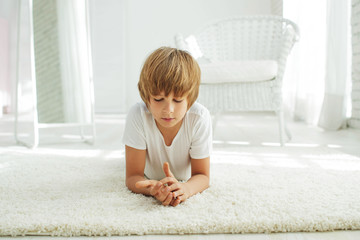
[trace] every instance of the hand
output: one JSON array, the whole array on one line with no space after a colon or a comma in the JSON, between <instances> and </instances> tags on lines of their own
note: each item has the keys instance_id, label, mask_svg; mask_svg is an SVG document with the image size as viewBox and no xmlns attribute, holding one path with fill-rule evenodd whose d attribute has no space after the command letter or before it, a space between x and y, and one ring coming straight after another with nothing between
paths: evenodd
<instances>
[{"instance_id":1,"label":"hand","mask_svg":"<svg viewBox=\"0 0 360 240\"><path fill-rule=\"evenodd\" d=\"M189 195L188 190L186 186L186 183L180 183L174 176L170 170L169 165L166 161L163 166L163 170L166 176L167 177L159 181L164 185L168 185L170 193L172 193L172 199L169 199L169 195L163 202L163 205L170 205L175 207L176 206L180 203L185 201L188 197Z\"/></svg>"},{"instance_id":2,"label":"hand","mask_svg":"<svg viewBox=\"0 0 360 240\"><path fill-rule=\"evenodd\" d=\"M155 180L146 180L142 181L138 181L135 185L136 188L148 188L149 190L150 195L154 197L165 205L164 202L166 202L173 199L173 194L170 192L169 187L163 184L159 181Z\"/></svg>"}]
</instances>

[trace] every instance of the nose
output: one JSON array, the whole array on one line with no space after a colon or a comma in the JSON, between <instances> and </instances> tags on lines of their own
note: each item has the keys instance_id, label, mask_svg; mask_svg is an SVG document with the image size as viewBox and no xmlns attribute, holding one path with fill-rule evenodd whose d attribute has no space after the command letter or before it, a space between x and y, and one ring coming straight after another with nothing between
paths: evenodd
<instances>
[{"instance_id":1,"label":"nose","mask_svg":"<svg viewBox=\"0 0 360 240\"><path fill-rule=\"evenodd\" d=\"M173 113L174 111L174 105L171 101L167 102L167 100L164 105L163 111L166 113Z\"/></svg>"}]
</instances>

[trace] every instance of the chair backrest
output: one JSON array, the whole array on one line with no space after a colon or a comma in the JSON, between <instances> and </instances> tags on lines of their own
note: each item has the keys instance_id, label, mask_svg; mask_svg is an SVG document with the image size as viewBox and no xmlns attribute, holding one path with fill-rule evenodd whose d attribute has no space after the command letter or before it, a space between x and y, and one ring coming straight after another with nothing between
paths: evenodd
<instances>
[{"instance_id":1,"label":"chair backrest","mask_svg":"<svg viewBox=\"0 0 360 240\"><path fill-rule=\"evenodd\" d=\"M243 16L229 18L215 22L207 26L197 33L194 34L198 46L204 57L214 61L253 60L258 60L271 59L276 60L279 58L282 46L284 45L284 41L292 41L290 49L293 44L298 38L298 27L291 21L278 16Z\"/></svg>"}]
</instances>

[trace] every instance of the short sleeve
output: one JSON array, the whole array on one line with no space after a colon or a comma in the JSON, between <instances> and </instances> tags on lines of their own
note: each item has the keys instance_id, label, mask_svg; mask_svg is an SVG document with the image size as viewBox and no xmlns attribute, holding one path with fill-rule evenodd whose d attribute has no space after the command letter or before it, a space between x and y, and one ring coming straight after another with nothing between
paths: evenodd
<instances>
[{"instance_id":1,"label":"short sleeve","mask_svg":"<svg viewBox=\"0 0 360 240\"><path fill-rule=\"evenodd\" d=\"M140 104L135 104L130 110L127 116L126 120L124 133L123 137L122 142L126 145L133 148L144 150L146 149L146 142L144 128L144 124L141 112L141 108Z\"/></svg>"},{"instance_id":2,"label":"short sleeve","mask_svg":"<svg viewBox=\"0 0 360 240\"><path fill-rule=\"evenodd\" d=\"M212 128L211 117L209 111L205 108L204 111L202 115L198 118L194 125L192 141L190 149L190 157L193 159L202 159L210 156L212 149Z\"/></svg>"}]
</instances>

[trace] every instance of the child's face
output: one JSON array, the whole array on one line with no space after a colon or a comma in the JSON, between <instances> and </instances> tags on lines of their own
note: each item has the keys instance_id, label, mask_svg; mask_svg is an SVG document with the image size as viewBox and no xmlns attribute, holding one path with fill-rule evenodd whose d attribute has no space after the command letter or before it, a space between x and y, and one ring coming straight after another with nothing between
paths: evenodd
<instances>
[{"instance_id":1,"label":"child's face","mask_svg":"<svg viewBox=\"0 0 360 240\"><path fill-rule=\"evenodd\" d=\"M187 96L175 97L173 93L171 93L166 97L163 91L158 95L150 97L149 105L149 109L158 125L164 128L170 129L178 126L182 124L182 120L186 113L188 105Z\"/></svg>"}]
</instances>

